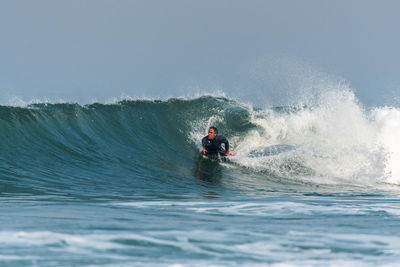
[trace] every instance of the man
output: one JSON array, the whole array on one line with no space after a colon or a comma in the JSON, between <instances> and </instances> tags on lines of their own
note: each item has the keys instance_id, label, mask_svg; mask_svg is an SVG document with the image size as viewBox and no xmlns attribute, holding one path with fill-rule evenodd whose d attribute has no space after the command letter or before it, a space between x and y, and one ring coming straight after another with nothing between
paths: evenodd
<instances>
[{"instance_id":1,"label":"man","mask_svg":"<svg viewBox=\"0 0 400 267\"><path fill-rule=\"evenodd\" d=\"M223 136L222 135L218 135L218 131L216 127L212 126L213 127L210 127L208 132L208 136L205 136L202 140L202 148L203 146L202 153L204 155L216 155L220 154L225 155L234 155L229 153L229 143L227 139ZM221 147L221 143L225 145L225 150Z\"/></svg>"}]
</instances>

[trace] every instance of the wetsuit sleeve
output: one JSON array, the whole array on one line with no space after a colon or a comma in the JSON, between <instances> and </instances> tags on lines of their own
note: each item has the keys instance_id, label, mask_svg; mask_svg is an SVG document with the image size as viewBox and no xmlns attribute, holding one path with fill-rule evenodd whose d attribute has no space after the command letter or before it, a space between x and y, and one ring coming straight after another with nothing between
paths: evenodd
<instances>
[{"instance_id":1,"label":"wetsuit sleeve","mask_svg":"<svg viewBox=\"0 0 400 267\"><path fill-rule=\"evenodd\" d=\"M222 137L224 138L220 141L223 141L221 142L225 144L225 150L228 155L229 151L229 142L226 137Z\"/></svg>"},{"instance_id":2,"label":"wetsuit sleeve","mask_svg":"<svg viewBox=\"0 0 400 267\"><path fill-rule=\"evenodd\" d=\"M202 141L202 145L203 149L205 149L207 138L207 136L203 138Z\"/></svg>"}]
</instances>

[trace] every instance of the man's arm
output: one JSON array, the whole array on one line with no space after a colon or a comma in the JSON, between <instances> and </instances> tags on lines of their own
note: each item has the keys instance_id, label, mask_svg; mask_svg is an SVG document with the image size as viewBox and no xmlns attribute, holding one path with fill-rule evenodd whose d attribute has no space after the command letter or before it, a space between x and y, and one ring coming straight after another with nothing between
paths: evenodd
<instances>
[{"instance_id":1,"label":"man's arm","mask_svg":"<svg viewBox=\"0 0 400 267\"><path fill-rule=\"evenodd\" d=\"M201 152L204 156L206 154L207 150L205 148L206 143L207 139L207 136L203 138L202 141L202 150Z\"/></svg>"},{"instance_id":2,"label":"man's arm","mask_svg":"<svg viewBox=\"0 0 400 267\"><path fill-rule=\"evenodd\" d=\"M230 153L229 148L229 142L226 137L223 137L222 142L223 144L224 142L225 146L226 154L232 156L236 156L236 153Z\"/></svg>"},{"instance_id":3,"label":"man's arm","mask_svg":"<svg viewBox=\"0 0 400 267\"><path fill-rule=\"evenodd\" d=\"M229 155L229 142L226 137L222 136L221 135L222 139L222 143L224 143L225 147L226 154Z\"/></svg>"}]
</instances>

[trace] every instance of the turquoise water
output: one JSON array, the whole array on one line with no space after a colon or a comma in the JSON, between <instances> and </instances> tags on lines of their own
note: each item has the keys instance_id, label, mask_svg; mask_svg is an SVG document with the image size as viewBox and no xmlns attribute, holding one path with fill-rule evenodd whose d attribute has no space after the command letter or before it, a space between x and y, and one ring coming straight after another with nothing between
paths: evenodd
<instances>
[{"instance_id":1,"label":"turquoise water","mask_svg":"<svg viewBox=\"0 0 400 267\"><path fill-rule=\"evenodd\" d=\"M396 265L400 260L400 203L396 160L400 151L393 136L398 136L397 109L383 108L365 111L347 91L339 96L328 96L314 106L284 107L258 109L228 98L208 96L192 99L170 99L166 101L127 100L112 104L36 104L24 107L0 106L0 113L0 202L0 260L2 266L167 266L173 265L194 266L214 265L219 266L251 265L354 266ZM238 154L227 163L219 163L200 157L200 140L213 124L231 141L232 150Z\"/></svg>"}]
</instances>

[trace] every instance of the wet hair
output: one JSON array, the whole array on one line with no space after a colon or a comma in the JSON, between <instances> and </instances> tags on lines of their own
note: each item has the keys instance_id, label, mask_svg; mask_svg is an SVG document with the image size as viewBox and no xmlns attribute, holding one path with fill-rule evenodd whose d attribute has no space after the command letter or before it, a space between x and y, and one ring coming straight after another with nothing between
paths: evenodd
<instances>
[{"instance_id":1,"label":"wet hair","mask_svg":"<svg viewBox=\"0 0 400 267\"><path fill-rule=\"evenodd\" d=\"M214 130L214 133L218 134L218 129L216 127L212 126L209 128L209 130L212 129Z\"/></svg>"}]
</instances>

